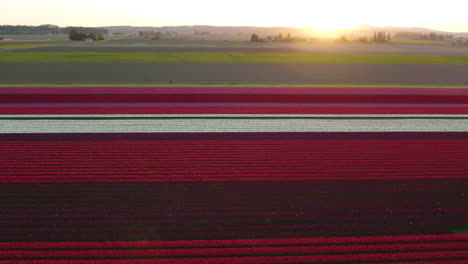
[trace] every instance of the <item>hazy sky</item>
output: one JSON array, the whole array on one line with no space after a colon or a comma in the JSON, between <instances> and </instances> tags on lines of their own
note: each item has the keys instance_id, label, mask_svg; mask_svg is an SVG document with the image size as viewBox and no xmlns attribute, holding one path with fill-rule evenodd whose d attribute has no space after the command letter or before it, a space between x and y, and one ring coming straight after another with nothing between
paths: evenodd
<instances>
[{"instance_id":1,"label":"hazy sky","mask_svg":"<svg viewBox=\"0 0 468 264\"><path fill-rule=\"evenodd\" d=\"M456 32L468 32L468 0L316 0L288 0L284 1L266 0L234 0L230 1L210 0L134 0L130 1L118 0L0 0L0 24L26 24L30 25L49 24L56 24L60 26L98 26L121 25L150 26L180 25L277 26L286 26L320 28L324 30L340 28L350 28L360 24L370 24L376 26L416 26Z\"/></svg>"}]
</instances>

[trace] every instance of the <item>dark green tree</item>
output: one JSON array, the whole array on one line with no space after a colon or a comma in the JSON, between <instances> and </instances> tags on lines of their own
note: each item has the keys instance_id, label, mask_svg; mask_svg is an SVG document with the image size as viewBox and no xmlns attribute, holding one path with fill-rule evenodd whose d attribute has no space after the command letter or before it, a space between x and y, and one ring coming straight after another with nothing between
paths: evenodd
<instances>
[{"instance_id":1,"label":"dark green tree","mask_svg":"<svg viewBox=\"0 0 468 264\"><path fill-rule=\"evenodd\" d=\"M260 40L258 35L256 34L252 34L251 37L251 41L254 42L259 42L259 40Z\"/></svg>"},{"instance_id":2,"label":"dark green tree","mask_svg":"<svg viewBox=\"0 0 468 264\"><path fill-rule=\"evenodd\" d=\"M97 35L97 40L100 40L98 41L103 40L104 40L104 37L102 33L99 32L95 35Z\"/></svg>"},{"instance_id":3,"label":"dark green tree","mask_svg":"<svg viewBox=\"0 0 468 264\"><path fill-rule=\"evenodd\" d=\"M96 33L95 32L91 32L88 36L88 38L94 40L94 41L98 40L98 37Z\"/></svg>"},{"instance_id":4,"label":"dark green tree","mask_svg":"<svg viewBox=\"0 0 468 264\"><path fill-rule=\"evenodd\" d=\"M71 29L69 35L69 39L75 41L81 41L85 40L88 36L85 34L76 30L77 29Z\"/></svg>"}]
</instances>

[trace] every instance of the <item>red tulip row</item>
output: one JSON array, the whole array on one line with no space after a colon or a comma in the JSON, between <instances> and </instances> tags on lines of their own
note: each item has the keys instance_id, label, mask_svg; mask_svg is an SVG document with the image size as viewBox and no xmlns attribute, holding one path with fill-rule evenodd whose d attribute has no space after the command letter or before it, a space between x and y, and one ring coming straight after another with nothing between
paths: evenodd
<instances>
[{"instance_id":1,"label":"red tulip row","mask_svg":"<svg viewBox=\"0 0 468 264\"><path fill-rule=\"evenodd\" d=\"M434 236L392 237L334 238L276 239L245 240L191 241L159 242L155 241L127 242L72 242L50 243L27 243L23 242L7 243L0 243L0 263L7 263L21 260L21 263L166 263L277 263L346 262L375 262L390 261L394 262L431 261L428 263L461 263L468 260L468 239L466 235L441 235Z\"/></svg>"}]
</instances>

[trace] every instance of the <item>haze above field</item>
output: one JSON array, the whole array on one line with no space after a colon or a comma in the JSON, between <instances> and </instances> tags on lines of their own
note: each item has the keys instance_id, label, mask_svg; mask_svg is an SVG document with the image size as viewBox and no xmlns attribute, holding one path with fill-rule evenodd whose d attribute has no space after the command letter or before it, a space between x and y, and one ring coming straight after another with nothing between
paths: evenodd
<instances>
[{"instance_id":1,"label":"haze above field","mask_svg":"<svg viewBox=\"0 0 468 264\"><path fill-rule=\"evenodd\" d=\"M448 31L441 31L428 28L412 27L393 27L389 26L385 27L378 27L370 25L360 25L353 28L332 30L325 32L319 29L315 29L299 27L268 27L236 26L220 26L196 25L194 26L175 26L153 27L127 26L108 26L100 27L108 30L113 33L119 32L120 33L135 34L141 31L149 31L174 32L184 34L194 34L194 32L206 32L212 34L249 35L253 33L264 35L275 35L282 32L285 33L290 33L296 36L327 37L335 38L340 36L353 34L357 35L370 35L377 31L384 31L393 34L406 32L410 33L427 34L433 33L440 34L449 34L458 37L468 37L468 32L453 33Z\"/></svg>"},{"instance_id":2,"label":"haze above field","mask_svg":"<svg viewBox=\"0 0 468 264\"><path fill-rule=\"evenodd\" d=\"M468 32L468 18L465 13L468 8L468 2L463 0L447 0L443 2L418 0L408 1L403 0L383 1L361 0L352 1L342 0L317 1L303 0L293 0L285 2L275 2L263 0L252 1L242 0L227 2L222 2L211 0L191 1L187 0L169 1L159 1L135 0L130 2L122 0L118 1L104 0L99 1L87 0L78 1L66 0L45 0L41 1L27 0L15 0L2 3L2 12L0 20L0 24L38 25L48 23L63 26L79 25L95 27L109 25L133 25L144 26L187 25L240 26L273 27L290 27L315 28L317 33L325 35L329 34L337 29L353 28L362 24L369 24L380 27L392 26L397 27L423 27L441 31L456 32Z\"/></svg>"}]
</instances>

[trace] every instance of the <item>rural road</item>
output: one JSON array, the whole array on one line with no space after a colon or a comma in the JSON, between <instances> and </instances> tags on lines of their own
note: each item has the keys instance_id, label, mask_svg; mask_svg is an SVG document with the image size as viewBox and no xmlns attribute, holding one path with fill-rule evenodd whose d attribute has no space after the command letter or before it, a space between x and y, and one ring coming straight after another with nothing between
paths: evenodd
<instances>
[{"instance_id":1,"label":"rural road","mask_svg":"<svg viewBox=\"0 0 468 264\"><path fill-rule=\"evenodd\" d=\"M132 62L67 62L50 62L46 63L34 62L9 62L0 64L0 80L4 83L62 83L137 82L167 83L171 81L175 83L244 83L323 84L396 84L433 85L468 85L468 65L414 65L392 64L273 64L263 63L253 64L231 63L154 63Z\"/></svg>"}]
</instances>

